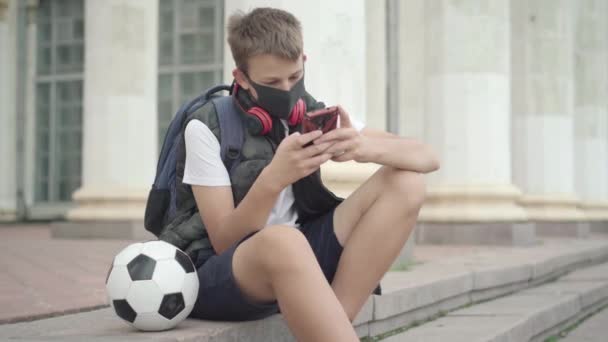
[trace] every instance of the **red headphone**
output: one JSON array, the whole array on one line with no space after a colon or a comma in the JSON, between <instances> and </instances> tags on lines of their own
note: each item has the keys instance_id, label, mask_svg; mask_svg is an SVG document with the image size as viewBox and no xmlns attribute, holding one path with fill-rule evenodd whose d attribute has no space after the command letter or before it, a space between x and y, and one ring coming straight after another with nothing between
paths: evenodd
<instances>
[{"instance_id":1,"label":"red headphone","mask_svg":"<svg viewBox=\"0 0 608 342\"><path fill-rule=\"evenodd\" d=\"M256 104L247 91L240 91L240 88L235 80L232 91L235 101L244 112L247 113L247 124L251 131L255 135L266 135L272 130L273 120L268 112ZM291 126L296 126L301 123L306 112L306 103L301 99L299 99L293 108L288 118L288 124Z\"/></svg>"}]
</instances>

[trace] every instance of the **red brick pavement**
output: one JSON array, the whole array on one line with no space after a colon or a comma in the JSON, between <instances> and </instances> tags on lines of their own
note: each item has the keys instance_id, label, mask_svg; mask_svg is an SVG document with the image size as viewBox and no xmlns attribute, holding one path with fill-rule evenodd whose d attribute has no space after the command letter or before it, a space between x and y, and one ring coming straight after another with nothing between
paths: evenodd
<instances>
[{"instance_id":1,"label":"red brick pavement","mask_svg":"<svg viewBox=\"0 0 608 342\"><path fill-rule=\"evenodd\" d=\"M106 306L105 287L105 279L112 259L121 249L136 241L122 240L89 239L71 240L50 238L50 226L42 224L26 224L14 225L0 224L0 324L5 323L30 320L74 312L83 311ZM441 258L479 252L490 249L494 250L507 247L485 246L422 246L415 247L414 258L417 262L426 262Z\"/></svg>"},{"instance_id":2,"label":"red brick pavement","mask_svg":"<svg viewBox=\"0 0 608 342\"><path fill-rule=\"evenodd\" d=\"M83 240L51 239L49 227L45 225L5 225L0 225L0 324L19 321L29 320L101 307L106 305L105 288L105 278L113 257L122 249L134 241L123 240Z\"/></svg>"},{"instance_id":3,"label":"red brick pavement","mask_svg":"<svg viewBox=\"0 0 608 342\"><path fill-rule=\"evenodd\" d=\"M97 308L107 305L105 294L105 278L113 257L121 250L134 241L122 240L89 239L72 240L51 238L49 226L42 224L28 224L12 225L0 224L0 324L5 323L31 320ZM443 255L460 255L464 253L477 251L485 247L428 247L417 246L415 252L417 261L429 261Z\"/></svg>"}]
</instances>

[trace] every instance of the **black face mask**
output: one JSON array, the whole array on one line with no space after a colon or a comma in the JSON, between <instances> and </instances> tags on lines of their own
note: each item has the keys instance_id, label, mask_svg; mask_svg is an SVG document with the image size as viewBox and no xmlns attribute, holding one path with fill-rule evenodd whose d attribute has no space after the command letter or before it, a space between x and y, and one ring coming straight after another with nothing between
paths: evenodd
<instances>
[{"instance_id":1,"label":"black face mask","mask_svg":"<svg viewBox=\"0 0 608 342\"><path fill-rule=\"evenodd\" d=\"M257 104L265 110L272 116L281 119L287 120L297 101L305 95L304 76L288 91L281 90L271 87L258 84L254 82L248 77L247 77L250 83L257 93L258 97Z\"/></svg>"}]
</instances>

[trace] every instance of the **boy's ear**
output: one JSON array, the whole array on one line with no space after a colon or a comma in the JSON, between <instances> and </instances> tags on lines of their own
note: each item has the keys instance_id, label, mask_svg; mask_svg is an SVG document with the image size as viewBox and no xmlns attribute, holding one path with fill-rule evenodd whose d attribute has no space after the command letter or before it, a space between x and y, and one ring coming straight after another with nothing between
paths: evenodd
<instances>
[{"instance_id":1,"label":"boy's ear","mask_svg":"<svg viewBox=\"0 0 608 342\"><path fill-rule=\"evenodd\" d=\"M303 62L306 62L307 60L307 55L305 54L303 54Z\"/></svg>"},{"instance_id":2,"label":"boy's ear","mask_svg":"<svg viewBox=\"0 0 608 342\"><path fill-rule=\"evenodd\" d=\"M241 70L237 68L235 68L234 70L233 68L232 74L234 78L241 88L247 90L249 89L249 85L246 78Z\"/></svg>"}]
</instances>

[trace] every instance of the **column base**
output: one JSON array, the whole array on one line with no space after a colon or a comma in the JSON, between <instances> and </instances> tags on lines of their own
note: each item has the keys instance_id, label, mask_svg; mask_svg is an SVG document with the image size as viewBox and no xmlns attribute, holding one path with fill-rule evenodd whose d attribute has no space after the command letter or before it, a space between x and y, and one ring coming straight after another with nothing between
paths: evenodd
<instances>
[{"instance_id":1,"label":"column base","mask_svg":"<svg viewBox=\"0 0 608 342\"><path fill-rule=\"evenodd\" d=\"M601 221L608 222L608 201L596 201L594 202L581 202L579 206L580 210L582 211L588 220L592 221Z\"/></svg>"},{"instance_id":2,"label":"column base","mask_svg":"<svg viewBox=\"0 0 608 342\"><path fill-rule=\"evenodd\" d=\"M541 236L586 238L589 237L590 229L589 220L585 213L580 207L581 203L576 197L567 195L526 195L521 197L519 202L526 210L530 221L535 223L537 234Z\"/></svg>"},{"instance_id":3,"label":"column base","mask_svg":"<svg viewBox=\"0 0 608 342\"><path fill-rule=\"evenodd\" d=\"M0 222L13 222L17 221L17 212L14 210L9 209L3 210L5 209L0 209Z\"/></svg>"},{"instance_id":4,"label":"column base","mask_svg":"<svg viewBox=\"0 0 608 342\"><path fill-rule=\"evenodd\" d=\"M516 203L521 194L521 190L510 184L483 185L464 185L441 185L429 186L425 203L420 212L419 219L424 222L450 223L489 222L526 222L528 218L524 209Z\"/></svg>"},{"instance_id":5,"label":"column base","mask_svg":"<svg viewBox=\"0 0 608 342\"><path fill-rule=\"evenodd\" d=\"M420 222L417 227L416 242L422 244L465 244L476 245L480 244L495 245L518 246L530 246L538 244L536 236L535 227L532 223L524 222Z\"/></svg>"},{"instance_id":6,"label":"column base","mask_svg":"<svg viewBox=\"0 0 608 342\"><path fill-rule=\"evenodd\" d=\"M52 236L56 238L79 238L124 239L155 239L153 235L145 230L143 221L148 190L122 187L108 187L102 188L89 186L77 190L73 196L75 207L66 214L66 221L53 223L51 229Z\"/></svg>"},{"instance_id":7,"label":"column base","mask_svg":"<svg viewBox=\"0 0 608 342\"><path fill-rule=\"evenodd\" d=\"M477 244L523 246L537 245L536 233L533 225L527 222L527 216L525 210L516 203L521 194L520 190L510 184L498 185L444 185L431 187L428 192L426 201L420 212L417 239L417 243L440 244Z\"/></svg>"},{"instance_id":8,"label":"column base","mask_svg":"<svg viewBox=\"0 0 608 342\"><path fill-rule=\"evenodd\" d=\"M65 218L70 221L143 221L146 203L149 190L147 189L116 187L85 187L79 189L73 194L74 208L68 211Z\"/></svg>"},{"instance_id":9,"label":"column base","mask_svg":"<svg viewBox=\"0 0 608 342\"><path fill-rule=\"evenodd\" d=\"M564 195L524 195L519 200L519 204L524 207L531 221L540 222L580 222L588 220L585 214L579 207L580 202L576 197Z\"/></svg>"}]
</instances>

